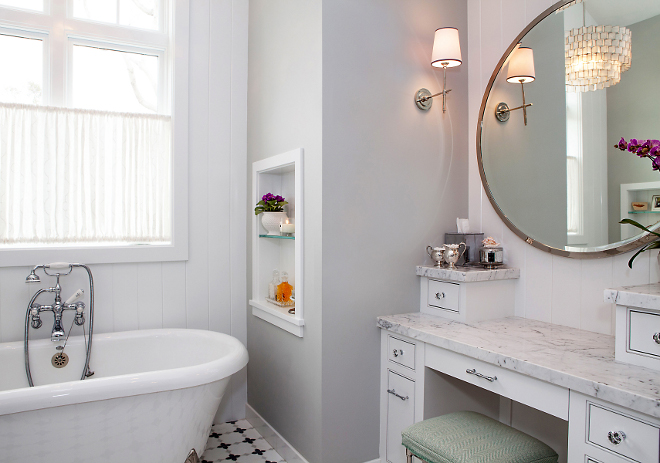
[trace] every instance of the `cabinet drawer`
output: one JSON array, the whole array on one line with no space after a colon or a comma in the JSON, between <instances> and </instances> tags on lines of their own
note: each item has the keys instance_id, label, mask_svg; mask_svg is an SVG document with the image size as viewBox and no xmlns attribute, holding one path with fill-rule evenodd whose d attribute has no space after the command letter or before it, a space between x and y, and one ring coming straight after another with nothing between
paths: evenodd
<instances>
[{"instance_id":1,"label":"cabinet drawer","mask_svg":"<svg viewBox=\"0 0 660 463\"><path fill-rule=\"evenodd\" d=\"M455 312L459 312L459 293L460 285L454 283L432 280L429 279L428 284L428 293L427 304L430 306L450 310Z\"/></svg>"},{"instance_id":2,"label":"cabinet drawer","mask_svg":"<svg viewBox=\"0 0 660 463\"><path fill-rule=\"evenodd\" d=\"M498 394L555 416L564 420L568 419L569 390L513 371L435 346L427 345L425 352L426 358L425 363L428 367Z\"/></svg>"},{"instance_id":3,"label":"cabinet drawer","mask_svg":"<svg viewBox=\"0 0 660 463\"><path fill-rule=\"evenodd\" d=\"M406 428L414 423L414 381L404 377L388 369L387 420L386 451L386 460L391 463L406 463L405 450L402 444L401 432Z\"/></svg>"},{"instance_id":4,"label":"cabinet drawer","mask_svg":"<svg viewBox=\"0 0 660 463\"><path fill-rule=\"evenodd\" d=\"M641 463L658 463L660 446L660 431L657 427L621 413L601 407L592 403L588 403L588 418L587 441L597 446Z\"/></svg>"},{"instance_id":5,"label":"cabinet drawer","mask_svg":"<svg viewBox=\"0 0 660 463\"><path fill-rule=\"evenodd\" d=\"M660 314L651 313L634 310L629 310L629 323L628 342L629 350L640 353L654 356L660 358Z\"/></svg>"},{"instance_id":6,"label":"cabinet drawer","mask_svg":"<svg viewBox=\"0 0 660 463\"><path fill-rule=\"evenodd\" d=\"M414 370L415 368L415 344L407 342L391 336L388 336L388 356L389 360Z\"/></svg>"}]
</instances>

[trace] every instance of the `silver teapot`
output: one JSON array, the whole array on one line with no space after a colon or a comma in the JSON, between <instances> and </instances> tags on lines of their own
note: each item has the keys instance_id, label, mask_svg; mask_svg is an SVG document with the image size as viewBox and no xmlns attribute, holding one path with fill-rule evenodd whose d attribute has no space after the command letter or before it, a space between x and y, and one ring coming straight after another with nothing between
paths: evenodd
<instances>
[{"instance_id":1,"label":"silver teapot","mask_svg":"<svg viewBox=\"0 0 660 463\"><path fill-rule=\"evenodd\" d=\"M445 250L444 255L445 262L449 263L449 269L456 270L456 264L466 249L466 244L463 242L459 244L445 244L444 246ZM463 251L460 251L460 246L463 246Z\"/></svg>"},{"instance_id":2,"label":"silver teapot","mask_svg":"<svg viewBox=\"0 0 660 463\"><path fill-rule=\"evenodd\" d=\"M434 266L439 268L443 267L443 265L445 258L445 247L433 247L429 245L426 249L427 253L435 263Z\"/></svg>"}]
</instances>

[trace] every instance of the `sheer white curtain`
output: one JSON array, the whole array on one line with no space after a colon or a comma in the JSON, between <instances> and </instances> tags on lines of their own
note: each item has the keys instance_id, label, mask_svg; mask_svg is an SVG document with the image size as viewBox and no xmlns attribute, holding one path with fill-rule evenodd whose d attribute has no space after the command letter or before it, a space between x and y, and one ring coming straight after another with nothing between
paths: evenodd
<instances>
[{"instance_id":1,"label":"sheer white curtain","mask_svg":"<svg viewBox=\"0 0 660 463\"><path fill-rule=\"evenodd\" d=\"M171 116L130 114L13 104L0 104L0 244L142 243L171 243Z\"/></svg>"}]
</instances>

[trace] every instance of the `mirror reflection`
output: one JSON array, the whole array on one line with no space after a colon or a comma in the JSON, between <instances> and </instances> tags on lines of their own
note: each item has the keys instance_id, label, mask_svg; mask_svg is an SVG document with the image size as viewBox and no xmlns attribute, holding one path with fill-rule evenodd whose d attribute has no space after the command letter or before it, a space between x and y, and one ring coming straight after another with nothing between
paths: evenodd
<instances>
[{"instance_id":1,"label":"mirror reflection","mask_svg":"<svg viewBox=\"0 0 660 463\"><path fill-rule=\"evenodd\" d=\"M569 251L589 251L609 249L638 236L639 229L618 223L628 217L650 227L660 222L660 172L653 169L652 160L615 147L623 137L625 141L636 140L639 147L643 141L660 138L660 45L657 32L660 28L660 0L640 0L633 2L621 2L617 0L579 0L565 5L546 17L528 32L507 58L497 75L485 105L481 137L481 159L486 186L501 212L525 235L548 246Z\"/></svg>"}]
</instances>

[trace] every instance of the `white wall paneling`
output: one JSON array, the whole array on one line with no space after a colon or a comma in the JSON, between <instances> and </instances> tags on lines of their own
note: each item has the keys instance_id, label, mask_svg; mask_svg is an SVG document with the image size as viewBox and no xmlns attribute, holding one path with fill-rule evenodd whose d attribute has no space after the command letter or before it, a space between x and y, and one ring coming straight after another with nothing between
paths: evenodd
<instances>
[{"instance_id":1,"label":"white wall paneling","mask_svg":"<svg viewBox=\"0 0 660 463\"><path fill-rule=\"evenodd\" d=\"M469 218L474 228L494 237L505 245L505 259L508 264L521 268L521 275L516 292L516 314L522 316L607 334L614 334L614 305L603 303L603 290L611 286L643 284L658 280L660 271L656 252L643 254L638 257L632 270L626 266L631 253L611 258L578 261L550 255L528 245L509 231L494 211L482 187L476 159L476 130L479 112L484 90L497 63L508 46L529 22L555 3L555 0L468 0L469 36L468 58L470 63L469 90Z\"/></svg>"},{"instance_id":2,"label":"white wall paneling","mask_svg":"<svg viewBox=\"0 0 660 463\"><path fill-rule=\"evenodd\" d=\"M207 329L231 334L246 344L246 234L247 164L246 152L247 38L248 2L240 0L197 0L190 2L189 143L188 147L189 203L189 259L181 262L141 262L121 264L95 264L91 266L95 284L95 332L104 332L156 328L192 328ZM36 287L24 283L30 267L0 267L0 342L22 340L26 306ZM246 397L246 376L244 371L236 374L227 390L218 420L244 418ZM65 297L80 287L87 289L86 276L82 274L61 278ZM46 315L43 328L34 334L38 337L49 336L50 321ZM43 284L50 284L52 279L42 277ZM44 261L55 260L45 256Z\"/></svg>"}]
</instances>

